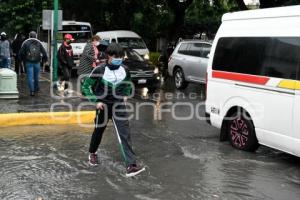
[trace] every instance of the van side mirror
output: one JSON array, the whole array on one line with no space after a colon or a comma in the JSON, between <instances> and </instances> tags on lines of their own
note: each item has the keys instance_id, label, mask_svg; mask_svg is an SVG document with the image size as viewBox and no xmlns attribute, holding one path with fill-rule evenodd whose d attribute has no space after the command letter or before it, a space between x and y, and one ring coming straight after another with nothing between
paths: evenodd
<instances>
[{"instance_id":1,"label":"van side mirror","mask_svg":"<svg viewBox=\"0 0 300 200\"><path fill-rule=\"evenodd\" d=\"M210 54L207 54L207 58L210 58Z\"/></svg>"}]
</instances>

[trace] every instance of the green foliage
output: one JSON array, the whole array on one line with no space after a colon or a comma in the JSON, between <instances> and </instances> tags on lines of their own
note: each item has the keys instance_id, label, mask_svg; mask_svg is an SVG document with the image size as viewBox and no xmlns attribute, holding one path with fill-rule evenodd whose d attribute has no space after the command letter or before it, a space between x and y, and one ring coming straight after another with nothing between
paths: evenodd
<instances>
[{"instance_id":1,"label":"green foliage","mask_svg":"<svg viewBox=\"0 0 300 200\"><path fill-rule=\"evenodd\" d=\"M233 11L238 10L237 3L233 0L216 0L212 1L208 0L194 0L194 1L188 9L187 9L185 17L185 22L186 28L189 32L193 33L200 32L212 33L216 32L221 22L222 15L225 13Z\"/></svg>"},{"instance_id":2,"label":"green foliage","mask_svg":"<svg viewBox=\"0 0 300 200\"><path fill-rule=\"evenodd\" d=\"M153 1L144 1L144 3L139 5L139 9L136 10L133 14L133 16L130 29L133 30L144 37L146 43L149 43L156 38L157 38L159 33L157 32L160 21L159 22L160 15L157 11L157 8Z\"/></svg>"},{"instance_id":3,"label":"green foliage","mask_svg":"<svg viewBox=\"0 0 300 200\"><path fill-rule=\"evenodd\" d=\"M158 52L150 52L150 62L157 66L158 66L159 62L158 64L158 59L160 55L160 53Z\"/></svg>"},{"instance_id":4,"label":"green foliage","mask_svg":"<svg viewBox=\"0 0 300 200\"><path fill-rule=\"evenodd\" d=\"M31 30L36 30L37 26L42 23L42 10L51 8L52 4L51 5L52 0L17 0L19 1L12 0L8 0L1 3L0 12L0 19L1 17L0 25L0 29L8 32L11 36L18 32L28 32Z\"/></svg>"},{"instance_id":5,"label":"green foliage","mask_svg":"<svg viewBox=\"0 0 300 200\"><path fill-rule=\"evenodd\" d=\"M215 33L221 22L221 18L224 13L242 9L241 4L242 0L187 0L181 3L177 0L105 0L59 0L60 8L63 9L64 20L88 21L92 24L94 32L106 30L118 30L122 29L133 30L143 37L148 46L155 46L157 38L163 37L171 40L186 35L191 35L204 32L209 33ZM2 0L0 10L0 29L11 33L22 32L26 33L31 30L35 30L42 20L42 9L53 9L53 0ZM265 6L276 5L291 5L300 4L300 0L259 0L265 2Z\"/></svg>"}]
</instances>

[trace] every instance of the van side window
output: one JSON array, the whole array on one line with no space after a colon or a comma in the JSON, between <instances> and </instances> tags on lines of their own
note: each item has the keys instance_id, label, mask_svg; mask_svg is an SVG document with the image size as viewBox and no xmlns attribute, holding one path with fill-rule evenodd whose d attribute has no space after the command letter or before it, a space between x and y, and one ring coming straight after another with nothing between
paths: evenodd
<instances>
[{"instance_id":1,"label":"van side window","mask_svg":"<svg viewBox=\"0 0 300 200\"><path fill-rule=\"evenodd\" d=\"M228 37L224 38L220 38L218 42L213 61L213 70L227 71L247 74L267 76L288 79L295 79L298 68L299 57L300 47L300 38L291 38L269 37Z\"/></svg>"},{"instance_id":2,"label":"van side window","mask_svg":"<svg viewBox=\"0 0 300 200\"><path fill-rule=\"evenodd\" d=\"M299 62L300 44L300 38L272 38L272 48L268 51L266 53L265 58L263 63L262 74L266 76L282 78L295 80L297 75L296 75Z\"/></svg>"},{"instance_id":3,"label":"van side window","mask_svg":"<svg viewBox=\"0 0 300 200\"><path fill-rule=\"evenodd\" d=\"M188 44L186 43L182 43L178 50L178 53L186 55L188 55Z\"/></svg>"},{"instance_id":4,"label":"van side window","mask_svg":"<svg viewBox=\"0 0 300 200\"><path fill-rule=\"evenodd\" d=\"M213 69L216 70L226 71L233 72L249 74L258 75L260 74L261 65L264 55L265 49L267 45L267 40L263 38L220 38L218 42L214 57L213 65Z\"/></svg>"}]
</instances>

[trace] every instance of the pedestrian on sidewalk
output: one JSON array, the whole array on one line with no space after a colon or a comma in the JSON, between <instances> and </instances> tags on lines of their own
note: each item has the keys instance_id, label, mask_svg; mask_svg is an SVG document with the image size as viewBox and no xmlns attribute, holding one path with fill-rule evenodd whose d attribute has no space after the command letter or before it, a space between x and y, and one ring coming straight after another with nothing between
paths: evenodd
<instances>
[{"instance_id":1,"label":"pedestrian on sidewalk","mask_svg":"<svg viewBox=\"0 0 300 200\"><path fill-rule=\"evenodd\" d=\"M100 42L100 37L96 35L92 37L91 41L87 43L85 47L81 56L80 61L78 72L78 75L87 75L91 73L92 69L99 65L100 64L99 55L100 53L97 47L99 46Z\"/></svg>"},{"instance_id":2,"label":"pedestrian on sidewalk","mask_svg":"<svg viewBox=\"0 0 300 200\"><path fill-rule=\"evenodd\" d=\"M95 67L87 79L86 78L82 86L82 93L92 102L96 103L96 110L95 127L91 139L89 150L89 162L92 167L98 165L98 159L97 150L101 141L103 133L107 125L109 119L112 119L117 132L121 148L126 165L126 176L129 177L134 176L145 170L145 168L141 167L136 164L136 158L131 145L131 138L130 134L128 116L125 103L132 90L131 86L130 73L127 67L122 64L124 56L124 49L118 44L114 43L109 45L106 52L108 56L107 64Z\"/></svg>"},{"instance_id":3,"label":"pedestrian on sidewalk","mask_svg":"<svg viewBox=\"0 0 300 200\"><path fill-rule=\"evenodd\" d=\"M18 33L16 37L12 43L12 46L13 54L15 62L15 71L18 75L20 74L24 74L24 70L23 65L20 59L19 58L19 53L25 38L24 34Z\"/></svg>"},{"instance_id":4,"label":"pedestrian on sidewalk","mask_svg":"<svg viewBox=\"0 0 300 200\"><path fill-rule=\"evenodd\" d=\"M64 37L64 41L63 43L58 50L58 56L60 80L60 86L58 86L59 91L63 91L67 92L71 75L72 68L75 66L74 61L73 50L71 44L72 41L74 41L74 39L72 35L70 34L65 34Z\"/></svg>"},{"instance_id":5,"label":"pedestrian on sidewalk","mask_svg":"<svg viewBox=\"0 0 300 200\"><path fill-rule=\"evenodd\" d=\"M46 62L48 58L47 55L46 51L41 42L37 39L37 35L36 32L32 31L29 34L29 39L25 40L23 43L19 52L19 56L20 58L25 64L27 75L28 86L29 86L31 96L35 96L35 93L39 92L40 88L39 87L39 83L40 65L42 60Z\"/></svg>"},{"instance_id":6,"label":"pedestrian on sidewalk","mask_svg":"<svg viewBox=\"0 0 300 200\"><path fill-rule=\"evenodd\" d=\"M0 37L0 68L11 68L11 50L10 43L7 38L7 34L4 32L3 31L0 35L1 39Z\"/></svg>"}]
</instances>

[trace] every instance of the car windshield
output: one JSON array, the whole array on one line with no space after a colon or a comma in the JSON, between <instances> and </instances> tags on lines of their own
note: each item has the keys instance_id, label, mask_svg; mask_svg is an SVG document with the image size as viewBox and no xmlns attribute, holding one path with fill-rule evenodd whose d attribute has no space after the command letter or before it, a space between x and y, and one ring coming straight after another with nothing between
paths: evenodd
<instances>
[{"instance_id":1,"label":"car windshield","mask_svg":"<svg viewBox=\"0 0 300 200\"><path fill-rule=\"evenodd\" d=\"M137 61L141 62L145 60L136 52L132 50L126 50L125 53L125 59L136 61Z\"/></svg>"},{"instance_id":2,"label":"car windshield","mask_svg":"<svg viewBox=\"0 0 300 200\"><path fill-rule=\"evenodd\" d=\"M68 34L71 34L72 35L74 39L73 43L84 43L88 42L91 38L91 32L72 32ZM57 39L60 44L63 40L64 35L68 33L67 32L59 32L57 38Z\"/></svg>"},{"instance_id":3,"label":"car windshield","mask_svg":"<svg viewBox=\"0 0 300 200\"><path fill-rule=\"evenodd\" d=\"M145 49L147 48L144 41L140 38L136 38L123 37L119 38L118 39L118 43L125 48L140 49Z\"/></svg>"}]
</instances>

